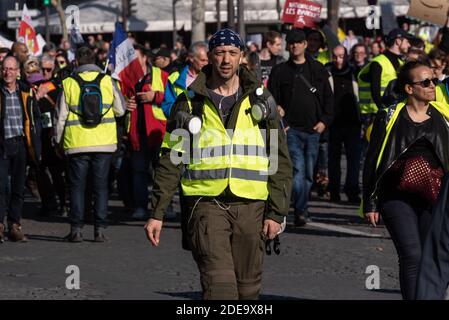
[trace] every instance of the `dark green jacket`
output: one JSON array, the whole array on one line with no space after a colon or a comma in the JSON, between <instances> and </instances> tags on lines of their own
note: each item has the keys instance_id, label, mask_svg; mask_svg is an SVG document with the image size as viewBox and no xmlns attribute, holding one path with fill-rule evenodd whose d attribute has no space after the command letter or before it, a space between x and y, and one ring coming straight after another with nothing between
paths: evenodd
<instances>
[{"instance_id":1,"label":"dark green jacket","mask_svg":"<svg viewBox=\"0 0 449 320\"><path fill-rule=\"evenodd\" d=\"M267 132L271 129L278 129L278 169L276 173L268 177L268 186L269 196L267 202L267 208L266 217L278 222L282 222L284 217L288 214L290 201L292 177L292 167L287 147L286 136L280 125L280 120L277 112L274 120L267 121L266 126ZM175 165L170 161L170 150L163 149L161 155L160 162L155 172L155 177L151 200L151 217L162 221L166 209L169 205L176 190L178 188L183 164ZM240 84L243 90L243 95L233 108L227 125L227 129L234 129L239 111L240 105L244 98L254 91L257 87L258 83L256 79L246 68L242 67L239 72L240 78ZM189 88L197 95L210 98L206 88L206 79L211 73L211 66L206 66ZM185 95L180 95L173 106L167 124L167 130L170 131L169 127L171 122L175 121L175 116L178 111L182 111L189 112L189 107ZM223 195L229 198L229 188L227 188Z\"/></svg>"}]
</instances>

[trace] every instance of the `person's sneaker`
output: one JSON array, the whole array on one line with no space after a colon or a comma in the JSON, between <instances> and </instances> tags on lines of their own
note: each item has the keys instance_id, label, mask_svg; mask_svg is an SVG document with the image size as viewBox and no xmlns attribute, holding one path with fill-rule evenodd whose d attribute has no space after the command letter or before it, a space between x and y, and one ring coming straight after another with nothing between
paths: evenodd
<instances>
[{"instance_id":1,"label":"person's sneaker","mask_svg":"<svg viewBox=\"0 0 449 320\"><path fill-rule=\"evenodd\" d=\"M11 241L16 242L25 242L28 240L24 233L23 233L20 225L15 223L14 223L10 226L9 231L9 235L8 239Z\"/></svg>"},{"instance_id":2,"label":"person's sneaker","mask_svg":"<svg viewBox=\"0 0 449 320\"><path fill-rule=\"evenodd\" d=\"M5 226L4 225L0 223L0 243L3 243L5 238L4 235L5 230Z\"/></svg>"},{"instance_id":3,"label":"person's sneaker","mask_svg":"<svg viewBox=\"0 0 449 320\"><path fill-rule=\"evenodd\" d=\"M58 210L58 213L61 217L66 218L68 217L68 211L66 207L64 205L62 208L61 206Z\"/></svg>"},{"instance_id":4,"label":"person's sneaker","mask_svg":"<svg viewBox=\"0 0 449 320\"><path fill-rule=\"evenodd\" d=\"M295 213L294 223L295 227L302 227L306 225L307 223L307 219L303 214L299 214Z\"/></svg>"},{"instance_id":5,"label":"person's sneaker","mask_svg":"<svg viewBox=\"0 0 449 320\"><path fill-rule=\"evenodd\" d=\"M94 241L100 243L105 242L109 240L104 234L103 230L101 229L95 229L94 234Z\"/></svg>"},{"instance_id":6,"label":"person's sneaker","mask_svg":"<svg viewBox=\"0 0 449 320\"><path fill-rule=\"evenodd\" d=\"M81 231L81 229L72 229L70 232L64 239L66 242L77 243L83 242L83 237Z\"/></svg>"},{"instance_id":7,"label":"person's sneaker","mask_svg":"<svg viewBox=\"0 0 449 320\"><path fill-rule=\"evenodd\" d=\"M147 214L145 210L139 208L137 209L136 209L132 215L132 219L137 220L146 220L147 218Z\"/></svg>"}]
</instances>

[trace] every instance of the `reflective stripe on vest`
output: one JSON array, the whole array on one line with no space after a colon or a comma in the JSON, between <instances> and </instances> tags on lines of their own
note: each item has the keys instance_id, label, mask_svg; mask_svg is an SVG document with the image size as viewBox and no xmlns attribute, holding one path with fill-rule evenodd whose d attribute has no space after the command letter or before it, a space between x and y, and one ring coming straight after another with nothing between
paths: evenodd
<instances>
[{"instance_id":1,"label":"reflective stripe on vest","mask_svg":"<svg viewBox=\"0 0 449 320\"><path fill-rule=\"evenodd\" d=\"M162 79L162 74L161 69L156 67L152 67L152 86L151 90L154 91L164 92L165 88ZM154 104L152 104L152 109L154 117L158 120L165 121L167 120L165 116L161 107Z\"/></svg>"},{"instance_id":2,"label":"reflective stripe on vest","mask_svg":"<svg viewBox=\"0 0 449 320\"><path fill-rule=\"evenodd\" d=\"M117 134L115 118L112 106L114 98L113 93L112 80L110 76L105 75L100 83L100 88L102 96L103 106L103 110L107 110L104 115L100 124L96 126L87 126L83 125L79 115L69 110L75 110L79 109L79 102L81 89L79 85L73 78L69 77L63 80L64 94L69 111L64 130L64 150L86 147L113 145L117 144ZM84 72L79 74L81 78L87 81L92 81L97 77L98 73L97 71Z\"/></svg>"},{"instance_id":3,"label":"reflective stripe on vest","mask_svg":"<svg viewBox=\"0 0 449 320\"><path fill-rule=\"evenodd\" d=\"M254 122L249 111L250 105L249 97L246 97L239 106L239 112L235 129L232 137L228 134L216 109L207 97L205 98L202 119L202 127L199 135L193 139L193 155L191 161L187 166L181 181L183 192L186 196L218 196L229 186L232 193L236 196L249 199L266 200L268 196L268 190L267 186L269 161L266 155L266 149L264 139L257 123Z\"/></svg>"},{"instance_id":4,"label":"reflective stripe on vest","mask_svg":"<svg viewBox=\"0 0 449 320\"><path fill-rule=\"evenodd\" d=\"M375 104L371 94L371 83L363 81L361 77L369 72L371 63L369 63L361 70L358 77L359 91L359 101L360 111L362 114L373 113L377 113L378 109L376 104ZM379 63L382 69L381 78L381 95L382 97L390 81L397 78L397 72L392 64L388 58L383 54L379 54L381 55L376 56L372 61ZM403 66L403 61L400 59L400 65Z\"/></svg>"}]
</instances>

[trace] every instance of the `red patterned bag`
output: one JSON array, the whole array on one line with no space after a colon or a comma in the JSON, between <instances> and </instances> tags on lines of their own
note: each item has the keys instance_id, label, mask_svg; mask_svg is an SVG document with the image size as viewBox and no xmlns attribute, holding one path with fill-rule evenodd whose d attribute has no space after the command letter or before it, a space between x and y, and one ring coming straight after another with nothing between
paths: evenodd
<instances>
[{"instance_id":1,"label":"red patterned bag","mask_svg":"<svg viewBox=\"0 0 449 320\"><path fill-rule=\"evenodd\" d=\"M421 156L417 156L403 160L399 160L393 165L392 169L397 172L401 172L398 188L399 190L413 194L419 194L431 203L434 204L436 201L441 187L441 183L444 173L441 168L432 168L429 163Z\"/></svg>"}]
</instances>

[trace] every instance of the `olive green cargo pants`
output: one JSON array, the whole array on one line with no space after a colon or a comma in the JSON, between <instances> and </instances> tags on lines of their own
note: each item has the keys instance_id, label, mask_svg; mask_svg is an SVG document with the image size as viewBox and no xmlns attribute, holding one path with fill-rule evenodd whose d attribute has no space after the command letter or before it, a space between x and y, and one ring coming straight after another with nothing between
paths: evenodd
<instances>
[{"instance_id":1,"label":"olive green cargo pants","mask_svg":"<svg viewBox=\"0 0 449 320\"><path fill-rule=\"evenodd\" d=\"M197 202L196 206L190 207L191 216L188 225L188 237L193 256L199 268L203 293L203 299L220 299L224 300L233 299L257 299L261 288L262 271L265 243L262 233L265 202L259 201L242 204L223 203L215 200L208 200Z\"/></svg>"}]
</instances>

